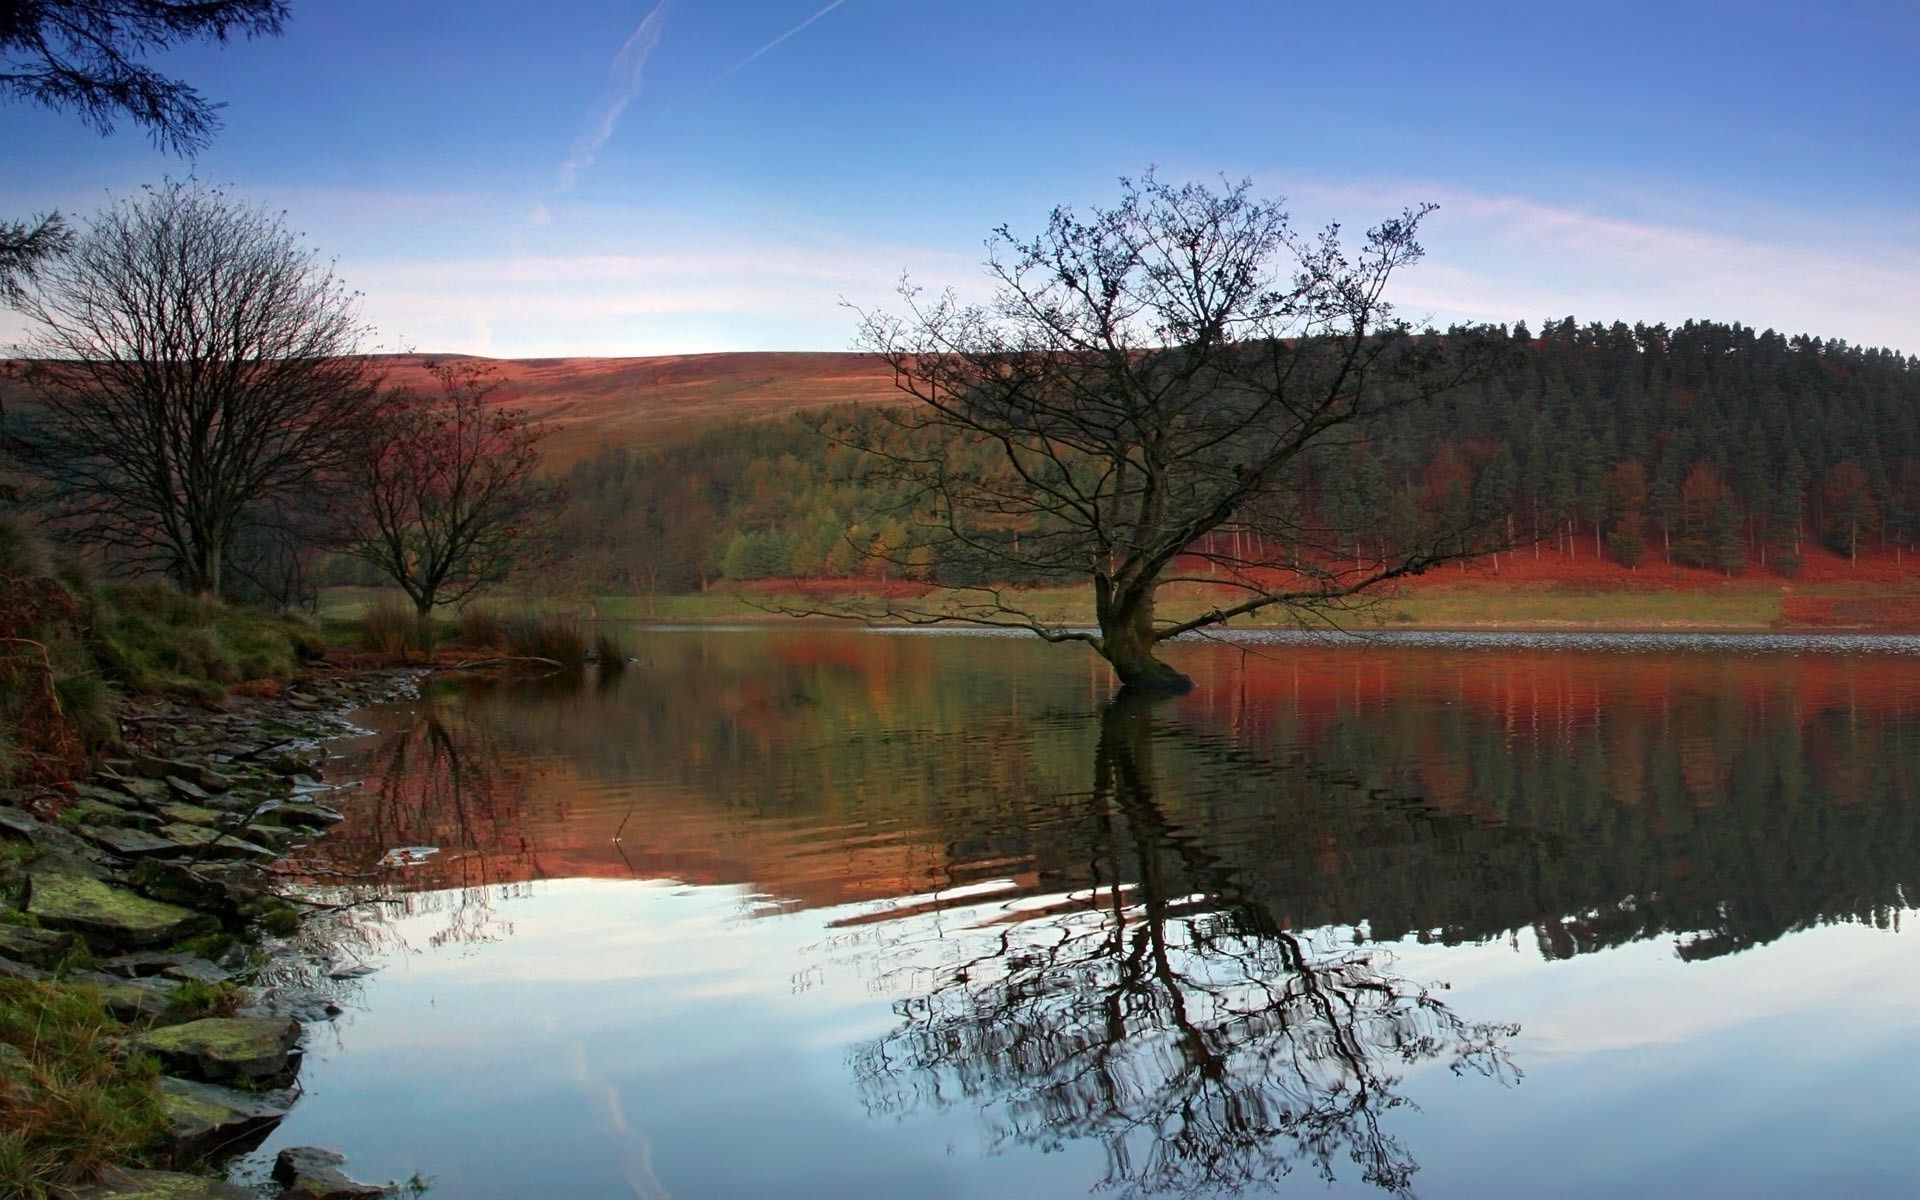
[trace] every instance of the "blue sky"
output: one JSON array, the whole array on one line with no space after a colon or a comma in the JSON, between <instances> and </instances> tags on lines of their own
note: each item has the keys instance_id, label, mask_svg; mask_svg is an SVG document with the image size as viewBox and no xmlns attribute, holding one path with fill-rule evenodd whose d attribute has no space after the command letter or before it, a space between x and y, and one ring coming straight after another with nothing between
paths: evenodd
<instances>
[{"instance_id":1,"label":"blue sky","mask_svg":"<svg viewBox=\"0 0 1920 1200\"><path fill-rule=\"evenodd\" d=\"M1035 229L1053 204L1111 201L1116 179L1156 163L1164 177L1250 176L1263 194L1286 196L1302 226L1337 219L1356 229L1419 200L1442 205L1426 227L1427 261L1405 274L1395 294L1407 315L1439 319L1732 320L1920 352L1920 4L1904 3L1433 4L1147 3L1124 0L667 0L663 4L584 0L298 0L281 39L178 50L160 63L226 104L224 131L194 163L165 157L131 127L101 139L69 117L12 104L0 109L0 214L57 207L79 213L161 176L192 173L282 210L360 291L385 346L517 356L846 348L854 322L838 302L883 303L900 274L977 293L987 231Z\"/></svg>"}]
</instances>

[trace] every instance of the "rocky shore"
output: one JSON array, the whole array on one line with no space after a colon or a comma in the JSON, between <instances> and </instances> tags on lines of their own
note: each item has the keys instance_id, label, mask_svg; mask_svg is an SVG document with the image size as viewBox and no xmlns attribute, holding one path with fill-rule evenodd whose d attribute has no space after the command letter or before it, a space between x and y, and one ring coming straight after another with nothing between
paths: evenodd
<instances>
[{"instance_id":1,"label":"rocky shore","mask_svg":"<svg viewBox=\"0 0 1920 1200\"><path fill-rule=\"evenodd\" d=\"M341 818L325 801L337 786L321 779L322 742L352 731L344 712L412 693L419 672L385 671L308 677L270 695L234 697L223 713L171 702L148 702L122 714L128 752L103 762L90 778L55 788L0 793L0 979L88 986L124 1026L123 1049L158 1060L165 1143L97 1183L54 1194L94 1199L259 1197L210 1173L221 1161L260 1142L294 1105L305 1028L340 1011L326 994L277 981L309 908L276 890L269 866ZM382 1196L394 1190L351 1180L337 1155L311 1147L283 1151L274 1167L275 1196L311 1200ZM0 1043L0 1085L34 1067L14 1047Z\"/></svg>"}]
</instances>

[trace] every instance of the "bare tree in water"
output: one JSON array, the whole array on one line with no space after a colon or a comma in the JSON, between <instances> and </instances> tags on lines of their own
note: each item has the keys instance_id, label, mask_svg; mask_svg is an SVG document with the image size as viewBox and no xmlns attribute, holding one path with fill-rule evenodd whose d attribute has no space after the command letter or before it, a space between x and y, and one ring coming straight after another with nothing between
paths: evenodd
<instances>
[{"instance_id":1,"label":"bare tree in water","mask_svg":"<svg viewBox=\"0 0 1920 1200\"><path fill-rule=\"evenodd\" d=\"M906 501L914 536L890 555L959 593L937 607L893 603L884 615L918 622L965 622L1027 629L1050 641L1083 641L1102 655L1125 685L1184 691L1191 683L1154 654L1162 641L1267 609L1305 616L1339 610L1376 585L1497 546L1497 523L1471 505L1395 523L1359 485L1351 454L1382 415L1443 393L1486 365L1475 330L1419 335L1395 316L1384 295L1392 276L1422 255L1416 234L1431 206L1408 210L1377 225L1351 250L1334 226L1314 237L1297 234L1280 203L1254 197L1247 182L1216 190L1162 183L1149 174L1109 209L1056 209L1043 232L1029 241L1000 228L989 242L994 298L981 306L903 286L904 314L863 313L859 344L885 359L912 404L875 410L834 435L864 451ZM1090 583L1097 629L1088 630L1039 614L1010 583ZM1193 580L1227 592L1214 606L1180 620L1160 617L1155 598L1165 584Z\"/></svg>"},{"instance_id":2,"label":"bare tree in water","mask_svg":"<svg viewBox=\"0 0 1920 1200\"><path fill-rule=\"evenodd\" d=\"M1402 1068L1434 1061L1508 1081L1517 1077L1504 1048L1518 1026L1467 1022L1426 987L1395 976L1381 949L1327 949L1285 926L1265 906L1240 892L1231 870L1170 822L1155 801L1149 711L1125 699L1104 714L1090 804L1105 844L1101 881L1081 903L1013 912L940 945L964 949L933 966L916 945L885 983L914 993L894 1006L900 1022L891 1033L856 1048L850 1059L869 1112L894 1115L965 1104L983 1112L992 1144L1054 1148L1074 1139L1104 1143L1107 1167L1097 1187L1130 1195L1231 1193L1276 1181L1302 1167L1331 1183L1345 1157L1365 1180L1395 1194L1408 1194L1417 1163L1408 1149L1383 1126L1383 1115L1411 1103L1398 1089Z\"/></svg>"}]
</instances>

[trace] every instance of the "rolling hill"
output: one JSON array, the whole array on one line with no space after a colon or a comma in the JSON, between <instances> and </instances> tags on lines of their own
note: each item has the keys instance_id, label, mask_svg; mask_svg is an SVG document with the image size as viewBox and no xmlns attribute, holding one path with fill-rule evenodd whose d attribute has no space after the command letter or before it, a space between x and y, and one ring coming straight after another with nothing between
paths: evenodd
<instances>
[{"instance_id":1,"label":"rolling hill","mask_svg":"<svg viewBox=\"0 0 1920 1200\"><path fill-rule=\"evenodd\" d=\"M471 356L420 354L386 356L381 360L395 384L427 385L426 364L437 362L476 362L488 366L502 383L495 395L499 402L526 409L553 427L547 453L560 470L604 445L642 446L679 433L726 423L776 416L802 409L849 402L886 402L898 398L887 367L873 356L846 352L742 352L624 358L479 359Z\"/></svg>"}]
</instances>

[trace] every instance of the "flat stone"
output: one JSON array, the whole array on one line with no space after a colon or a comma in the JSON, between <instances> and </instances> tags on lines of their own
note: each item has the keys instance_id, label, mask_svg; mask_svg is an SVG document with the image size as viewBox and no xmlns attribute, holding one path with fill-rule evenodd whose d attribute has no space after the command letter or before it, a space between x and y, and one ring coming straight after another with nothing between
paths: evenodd
<instances>
[{"instance_id":1,"label":"flat stone","mask_svg":"<svg viewBox=\"0 0 1920 1200\"><path fill-rule=\"evenodd\" d=\"M57 1194L69 1200L258 1200L256 1193L213 1177L158 1171L113 1171L101 1183Z\"/></svg>"},{"instance_id":2,"label":"flat stone","mask_svg":"<svg viewBox=\"0 0 1920 1200\"><path fill-rule=\"evenodd\" d=\"M119 797L119 804L93 800L82 800L72 805L62 814L63 820L84 831L89 828L120 827L151 828L161 823L160 818L140 807L128 797Z\"/></svg>"},{"instance_id":3,"label":"flat stone","mask_svg":"<svg viewBox=\"0 0 1920 1200\"><path fill-rule=\"evenodd\" d=\"M171 839L176 848L218 858L237 859L271 860L277 857L273 851L229 833L191 824L176 823L160 827L159 836Z\"/></svg>"},{"instance_id":4,"label":"flat stone","mask_svg":"<svg viewBox=\"0 0 1920 1200\"><path fill-rule=\"evenodd\" d=\"M313 1147L294 1147L280 1150L271 1176L286 1187L280 1200L370 1200L386 1195L386 1188L356 1182L341 1169L346 1159L337 1153Z\"/></svg>"},{"instance_id":5,"label":"flat stone","mask_svg":"<svg viewBox=\"0 0 1920 1200\"><path fill-rule=\"evenodd\" d=\"M289 1081L297 1068L296 1046L302 1029L296 1021L265 1018L214 1017L149 1031L135 1040L135 1049L157 1056L169 1071L207 1082L282 1083Z\"/></svg>"},{"instance_id":6,"label":"flat stone","mask_svg":"<svg viewBox=\"0 0 1920 1200\"><path fill-rule=\"evenodd\" d=\"M146 859L137 863L132 875L132 883L138 891L154 899L187 906L218 915L224 920L233 921L260 902L261 888L253 866L204 861L191 867L175 862Z\"/></svg>"},{"instance_id":7,"label":"flat stone","mask_svg":"<svg viewBox=\"0 0 1920 1200\"><path fill-rule=\"evenodd\" d=\"M190 801L206 801L211 793L194 782L176 775L169 775L165 777L166 786L174 792Z\"/></svg>"},{"instance_id":8,"label":"flat stone","mask_svg":"<svg viewBox=\"0 0 1920 1200\"><path fill-rule=\"evenodd\" d=\"M0 924L0 955L37 967L48 968L74 944L74 935L64 931L40 929L9 924Z\"/></svg>"},{"instance_id":9,"label":"flat stone","mask_svg":"<svg viewBox=\"0 0 1920 1200\"><path fill-rule=\"evenodd\" d=\"M279 1123L291 1108L295 1096L285 1091L244 1092L211 1084L165 1076L160 1082L162 1107L168 1123L173 1161L199 1159L265 1133Z\"/></svg>"},{"instance_id":10,"label":"flat stone","mask_svg":"<svg viewBox=\"0 0 1920 1200\"><path fill-rule=\"evenodd\" d=\"M170 793L163 783L156 780L134 777L112 777L110 783L135 801L150 804L164 802Z\"/></svg>"},{"instance_id":11,"label":"flat stone","mask_svg":"<svg viewBox=\"0 0 1920 1200\"><path fill-rule=\"evenodd\" d=\"M100 961L98 965L101 971L123 978L142 978L158 975L170 967L194 960L195 956L183 953L136 952L114 956Z\"/></svg>"},{"instance_id":12,"label":"flat stone","mask_svg":"<svg viewBox=\"0 0 1920 1200\"><path fill-rule=\"evenodd\" d=\"M144 754L135 758L124 768L125 772L153 780L163 780L169 777L183 778L199 785L203 774L210 770L203 764L184 759L173 759ZM176 736L183 735L187 731L176 727L171 732Z\"/></svg>"},{"instance_id":13,"label":"flat stone","mask_svg":"<svg viewBox=\"0 0 1920 1200\"><path fill-rule=\"evenodd\" d=\"M0 979L10 979L31 982L43 981L48 978L47 972L36 967L0 956Z\"/></svg>"},{"instance_id":14,"label":"flat stone","mask_svg":"<svg viewBox=\"0 0 1920 1200\"><path fill-rule=\"evenodd\" d=\"M291 842L305 831L298 828L268 825L256 822L242 827L240 831L257 843L272 848L277 848Z\"/></svg>"},{"instance_id":15,"label":"flat stone","mask_svg":"<svg viewBox=\"0 0 1920 1200\"><path fill-rule=\"evenodd\" d=\"M139 828L106 826L85 830L82 835L96 845L116 855L130 858L175 853L180 849L179 843L169 838Z\"/></svg>"},{"instance_id":16,"label":"flat stone","mask_svg":"<svg viewBox=\"0 0 1920 1200\"><path fill-rule=\"evenodd\" d=\"M171 1005L171 993L176 984L158 979L122 980L107 976L89 974L77 977L80 981L93 984L108 1012L117 1019L127 1022L143 1020L164 1020L174 1016Z\"/></svg>"},{"instance_id":17,"label":"flat stone","mask_svg":"<svg viewBox=\"0 0 1920 1200\"><path fill-rule=\"evenodd\" d=\"M261 812L256 819L259 823L295 828L319 830L344 820L343 814L326 806L304 801L294 800L284 802Z\"/></svg>"},{"instance_id":18,"label":"flat stone","mask_svg":"<svg viewBox=\"0 0 1920 1200\"><path fill-rule=\"evenodd\" d=\"M229 815L219 810L199 805L175 802L159 804L157 811L169 822L212 826L227 820Z\"/></svg>"},{"instance_id":19,"label":"flat stone","mask_svg":"<svg viewBox=\"0 0 1920 1200\"><path fill-rule=\"evenodd\" d=\"M195 956L186 956L184 961L168 965L161 971L162 977L183 982L190 981L208 984L227 982L232 978L231 973L208 960Z\"/></svg>"},{"instance_id":20,"label":"flat stone","mask_svg":"<svg viewBox=\"0 0 1920 1200\"><path fill-rule=\"evenodd\" d=\"M0 837L9 837L22 840L34 841L38 833L43 827L43 823L23 810L9 806L0 806Z\"/></svg>"},{"instance_id":21,"label":"flat stone","mask_svg":"<svg viewBox=\"0 0 1920 1200\"><path fill-rule=\"evenodd\" d=\"M94 879L61 863L47 868L37 864L28 872L29 893L26 911L46 927L69 930L112 946L142 947L169 943L212 929L215 923L207 914L149 899L128 889Z\"/></svg>"},{"instance_id":22,"label":"flat stone","mask_svg":"<svg viewBox=\"0 0 1920 1200\"><path fill-rule=\"evenodd\" d=\"M133 803L132 798L100 784L82 781L73 783L69 785L77 802L100 804L117 808L128 806Z\"/></svg>"}]
</instances>

